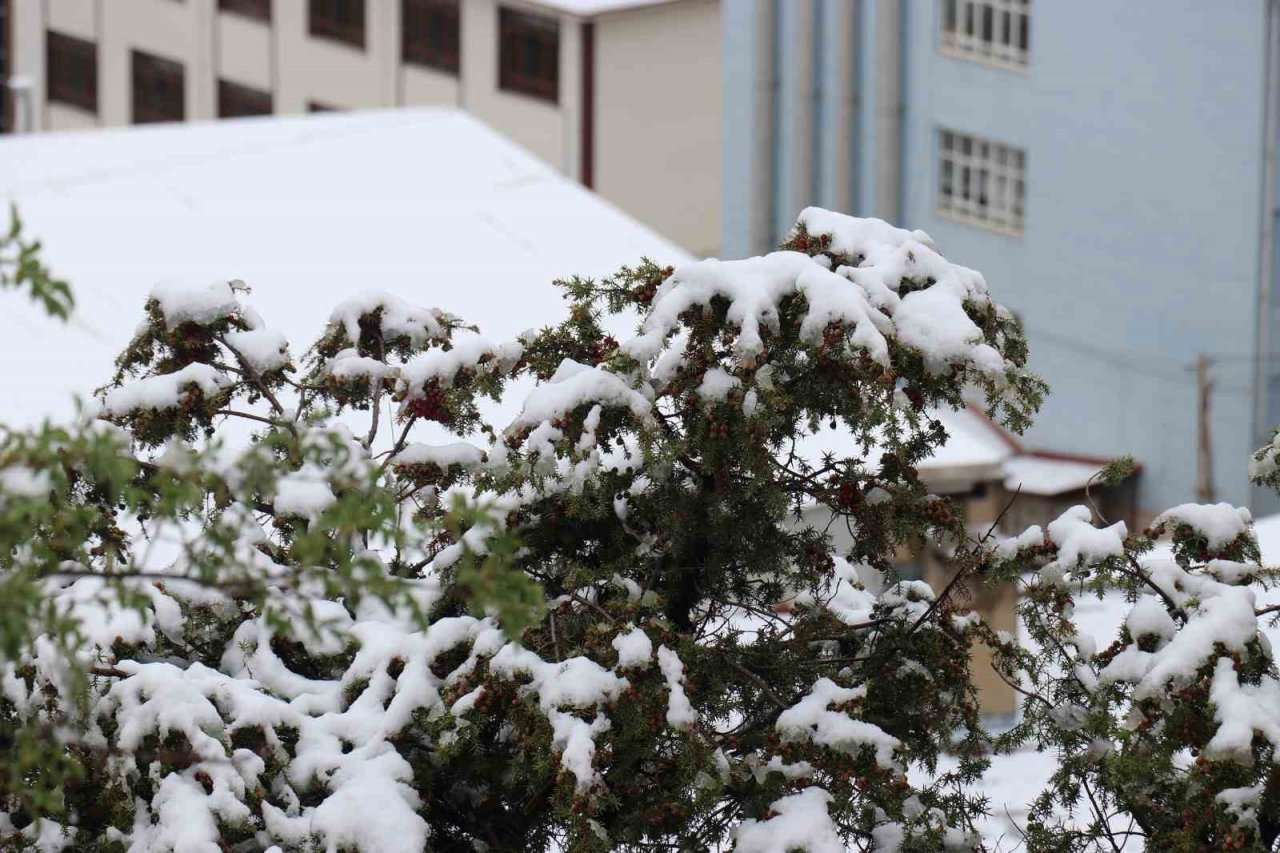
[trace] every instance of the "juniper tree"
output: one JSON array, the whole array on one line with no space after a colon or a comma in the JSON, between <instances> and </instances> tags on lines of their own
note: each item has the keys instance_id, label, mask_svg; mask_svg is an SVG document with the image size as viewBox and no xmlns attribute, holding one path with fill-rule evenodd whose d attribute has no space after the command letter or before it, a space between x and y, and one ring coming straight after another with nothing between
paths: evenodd
<instances>
[{"instance_id":1,"label":"juniper tree","mask_svg":"<svg viewBox=\"0 0 1280 853\"><path fill-rule=\"evenodd\" d=\"M1016 319L991 299L982 275L946 261L923 234L809 208L779 252L740 261L703 261L672 271L645 261L604 280L566 279L566 319L515 341L491 342L457 316L371 293L341 305L300 357L250 309L240 283L154 291L90 422L5 434L0 445L0 734L15 755L0 786L0 832L9 846L90 850L882 850L978 849L985 756L1029 742L1058 750L1064 759L1027 832L1035 849L1102 849L1142 835L1154 844L1270 844L1275 811L1269 781L1268 709L1280 699L1247 584L1264 578L1245 517L1233 510L1181 507L1136 537L1079 509L1009 541L969 530L957 505L929 493L916 469L947 437L934 413L981 393L991 414L1016 430L1025 426L1043 394ZM986 641L1001 674L1027 695L1021 724L997 739L983 731L967 650ZM1119 584L1136 599L1116 646L1091 646L1069 624L1073 596ZM966 610L965 584L1020 583L1032 650L992 631ZM941 591L896 577L894 554L927 541L946 543L955 581ZM1161 569L1142 555L1164 528L1179 542ZM609 336L618 318L639 318L634 334ZM848 552L834 551L834 529L850 532Z\"/></svg>"},{"instance_id":2,"label":"juniper tree","mask_svg":"<svg viewBox=\"0 0 1280 853\"><path fill-rule=\"evenodd\" d=\"M1121 521L1106 527L1083 506L1073 508L1042 530L1036 526L996 545L996 574L1022 578L1021 617L1032 641L1030 648L1007 637L990 637L1004 672L1021 674L1022 720L1007 737L1008 743L1028 743L1056 753L1056 772L1033 806L1025 845L1032 850L1276 850L1280 839L1280 754L1280 685L1272 650L1260 626L1275 623L1279 605L1258 599L1274 586L1276 569L1262 565L1248 509L1219 505L1182 504L1157 516L1149 528L1131 533ZM1073 619L1076 601L1120 590L1131 605L1116 633L1100 635L1083 630ZM1274 486L1278 442L1257 452L1249 474L1256 484Z\"/></svg>"}]
</instances>

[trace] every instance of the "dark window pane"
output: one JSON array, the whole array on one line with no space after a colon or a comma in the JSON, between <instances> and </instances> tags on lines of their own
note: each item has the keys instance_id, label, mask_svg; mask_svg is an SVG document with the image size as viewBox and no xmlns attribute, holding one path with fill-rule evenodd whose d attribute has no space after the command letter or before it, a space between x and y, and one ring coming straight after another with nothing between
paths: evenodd
<instances>
[{"instance_id":1,"label":"dark window pane","mask_svg":"<svg viewBox=\"0 0 1280 853\"><path fill-rule=\"evenodd\" d=\"M402 60L407 63L414 63L456 74L460 63L460 0L402 0Z\"/></svg>"},{"instance_id":2,"label":"dark window pane","mask_svg":"<svg viewBox=\"0 0 1280 853\"><path fill-rule=\"evenodd\" d=\"M264 21L270 21L272 17L272 0L218 0L218 6L220 10L231 12Z\"/></svg>"},{"instance_id":3,"label":"dark window pane","mask_svg":"<svg viewBox=\"0 0 1280 853\"><path fill-rule=\"evenodd\" d=\"M502 8L500 12L499 77L500 88L529 95L556 103L559 95L559 23L557 19Z\"/></svg>"},{"instance_id":4,"label":"dark window pane","mask_svg":"<svg viewBox=\"0 0 1280 853\"><path fill-rule=\"evenodd\" d=\"M47 96L50 101L72 105L91 112L97 113L97 52L95 43L49 31L46 37L46 54Z\"/></svg>"},{"instance_id":5,"label":"dark window pane","mask_svg":"<svg viewBox=\"0 0 1280 853\"><path fill-rule=\"evenodd\" d=\"M944 0L943 7L943 31L949 33L954 33L956 30L957 8L957 0Z\"/></svg>"},{"instance_id":6,"label":"dark window pane","mask_svg":"<svg viewBox=\"0 0 1280 853\"><path fill-rule=\"evenodd\" d=\"M220 118L230 118L269 115L273 112L273 101L270 93L226 81L220 79L218 93L218 110Z\"/></svg>"},{"instance_id":7,"label":"dark window pane","mask_svg":"<svg viewBox=\"0 0 1280 853\"><path fill-rule=\"evenodd\" d=\"M313 36L331 39L363 49L365 45L365 0L309 0L309 32Z\"/></svg>"},{"instance_id":8,"label":"dark window pane","mask_svg":"<svg viewBox=\"0 0 1280 853\"><path fill-rule=\"evenodd\" d=\"M133 120L135 124L158 122L181 121L185 119L185 75L183 66L179 63L135 50L131 54L132 74Z\"/></svg>"}]
</instances>

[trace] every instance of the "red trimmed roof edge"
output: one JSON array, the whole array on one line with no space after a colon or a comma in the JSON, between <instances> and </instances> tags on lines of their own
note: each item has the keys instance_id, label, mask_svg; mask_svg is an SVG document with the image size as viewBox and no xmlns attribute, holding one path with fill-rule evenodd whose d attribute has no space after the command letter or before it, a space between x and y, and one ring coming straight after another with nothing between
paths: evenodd
<instances>
[{"instance_id":1,"label":"red trimmed roof edge","mask_svg":"<svg viewBox=\"0 0 1280 853\"><path fill-rule=\"evenodd\" d=\"M1049 460L1104 466L1111 462L1112 458L1067 452L1026 448L1015 435L988 415L980 406L968 404L967 408L990 427L1001 440L1016 454ZM1135 473L1141 473L1143 465L1135 460Z\"/></svg>"},{"instance_id":2,"label":"red trimmed roof edge","mask_svg":"<svg viewBox=\"0 0 1280 853\"><path fill-rule=\"evenodd\" d=\"M1015 435L988 415L979 405L965 404L968 410L991 428L1002 441L1016 454L1026 453L1025 449Z\"/></svg>"}]
</instances>

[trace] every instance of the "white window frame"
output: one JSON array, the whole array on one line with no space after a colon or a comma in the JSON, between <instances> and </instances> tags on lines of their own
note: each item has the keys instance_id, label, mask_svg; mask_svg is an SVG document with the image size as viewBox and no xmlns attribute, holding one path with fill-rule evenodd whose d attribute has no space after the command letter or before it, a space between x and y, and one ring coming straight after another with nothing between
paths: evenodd
<instances>
[{"instance_id":1,"label":"white window frame","mask_svg":"<svg viewBox=\"0 0 1280 853\"><path fill-rule=\"evenodd\" d=\"M1026 154L1024 150L1007 144L946 128L939 128L937 136L938 170L936 193L938 214L971 225L1011 235L1022 235L1025 223L1026 185Z\"/></svg>"},{"instance_id":2,"label":"white window frame","mask_svg":"<svg viewBox=\"0 0 1280 853\"><path fill-rule=\"evenodd\" d=\"M1030 0L939 0L939 43L941 52L959 58L973 60L1015 70L1027 70L1030 57Z\"/></svg>"}]
</instances>

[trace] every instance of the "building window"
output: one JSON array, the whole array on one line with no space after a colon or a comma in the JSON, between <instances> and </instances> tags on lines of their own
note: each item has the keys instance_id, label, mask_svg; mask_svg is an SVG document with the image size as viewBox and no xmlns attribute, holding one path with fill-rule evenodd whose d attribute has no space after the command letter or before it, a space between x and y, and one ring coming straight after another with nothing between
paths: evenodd
<instances>
[{"instance_id":1,"label":"building window","mask_svg":"<svg viewBox=\"0 0 1280 853\"><path fill-rule=\"evenodd\" d=\"M502 7L500 11L500 88L536 97L554 103L558 102L559 88L559 21L554 18L524 13Z\"/></svg>"},{"instance_id":2,"label":"building window","mask_svg":"<svg viewBox=\"0 0 1280 853\"><path fill-rule=\"evenodd\" d=\"M185 76L182 64L135 50L131 52L132 76L133 124L160 122L182 121L185 117Z\"/></svg>"},{"instance_id":3,"label":"building window","mask_svg":"<svg viewBox=\"0 0 1280 853\"><path fill-rule=\"evenodd\" d=\"M1030 0L942 0L942 18L941 41L943 48L967 58L974 58L1020 68L1027 67L1030 47L1029 31Z\"/></svg>"},{"instance_id":4,"label":"building window","mask_svg":"<svg viewBox=\"0 0 1280 853\"><path fill-rule=\"evenodd\" d=\"M940 160L939 211L977 224L1003 231L1017 233L1021 232L1024 222L1025 186L1025 155L1022 150L1000 143L943 129L939 138Z\"/></svg>"},{"instance_id":5,"label":"building window","mask_svg":"<svg viewBox=\"0 0 1280 853\"><path fill-rule=\"evenodd\" d=\"M271 0L218 0L218 8L223 11L235 13L247 17L266 22L271 22L272 12Z\"/></svg>"},{"instance_id":6,"label":"building window","mask_svg":"<svg viewBox=\"0 0 1280 853\"><path fill-rule=\"evenodd\" d=\"M460 0L402 0L402 61L421 65L456 74L459 68L460 18Z\"/></svg>"},{"instance_id":7,"label":"building window","mask_svg":"<svg viewBox=\"0 0 1280 853\"><path fill-rule=\"evenodd\" d=\"M218 86L218 113L220 118L231 118L270 115L273 111L273 101L271 93L223 80L220 80Z\"/></svg>"},{"instance_id":8,"label":"building window","mask_svg":"<svg viewBox=\"0 0 1280 853\"><path fill-rule=\"evenodd\" d=\"M332 39L358 48L363 50L365 45L365 0L309 0L309 31L312 36Z\"/></svg>"},{"instance_id":9,"label":"building window","mask_svg":"<svg viewBox=\"0 0 1280 853\"><path fill-rule=\"evenodd\" d=\"M46 54L47 96L49 101L71 105L96 114L98 108L97 79L97 49L93 42L71 37L50 31L46 35Z\"/></svg>"}]
</instances>

